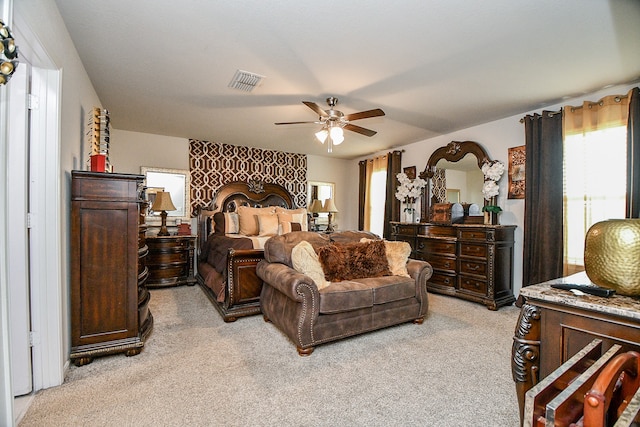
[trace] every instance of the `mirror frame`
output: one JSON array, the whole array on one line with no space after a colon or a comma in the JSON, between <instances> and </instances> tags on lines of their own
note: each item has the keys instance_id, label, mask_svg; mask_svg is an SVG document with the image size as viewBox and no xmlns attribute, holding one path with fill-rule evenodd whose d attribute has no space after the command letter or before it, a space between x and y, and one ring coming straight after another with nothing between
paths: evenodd
<instances>
[{"instance_id":1,"label":"mirror frame","mask_svg":"<svg viewBox=\"0 0 640 427\"><path fill-rule=\"evenodd\" d=\"M190 174L188 170L150 167L141 166L141 173L145 178L145 186L148 188L155 188L159 187L166 188L166 186L158 185L157 184L149 185L147 177L148 172L162 173L163 174L184 176L184 198L183 202L184 210L183 214L172 211L167 212L167 225L176 225L176 220L179 219L184 222L191 222L190 191ZM146 223L151 226L161 226L161 219L159 215L148 215L146 217Z\"/></svg>"},{"instance_id":2,"label":"mirror frame","mask_svg":"<svg viewBox=\"0 0 640 427\"><path fill-rule=\"evenodd\" d=\"M331 182L307 181L307 210L312 202L311 198L312 192L312 186L326 186L331 188L331 197L335 200L335 183ZM319 213L315 220L317 225L328 225L328 213ZM324 204L324 200L320 201Z\"/></svg>"},{"instance_id":3,"label":"mirror frame","mask_svg":"<svg viewBox=\"0 0 640 427\"><path fill-rule=\"evenodd\" d=\"M475 155L479 170L484 163L491 161L483 147L479 143L472 141L453 141L448 144L435 150L429 158L426 167L419 175L420 178L428 181L427 185L424 187L421 199L421 222L429 222L431 218L430 211L431 205L438 200L433 200L435 196L431 194L431 180L435 173L437 162L443 159L453 163L457 162L469 154Z\"/></svg>"}]
</instances>

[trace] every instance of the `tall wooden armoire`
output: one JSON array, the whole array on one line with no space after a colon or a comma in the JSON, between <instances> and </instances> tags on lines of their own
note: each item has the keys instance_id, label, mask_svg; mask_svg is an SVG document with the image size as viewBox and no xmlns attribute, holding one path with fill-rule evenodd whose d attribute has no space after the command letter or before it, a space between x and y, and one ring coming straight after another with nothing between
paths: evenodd
<instances>
[{"instance_id":1,"label":"tall wooden armoire","mask_svg":"<svg viewBox=\"0 0 640 427\"><path fill-rule=\"evenodd\" d=\"M71 254L71 361L78 366L90 363L94 357L123 352L129 357L140 353L153 325L153 318L148 308L150 296L145 284L148 272L144 262L148 251L144 238L145 231L144 216L140 214L143 201L143 176L135 175L80 171L72 171Z\"/></svg>"}]
</instances>

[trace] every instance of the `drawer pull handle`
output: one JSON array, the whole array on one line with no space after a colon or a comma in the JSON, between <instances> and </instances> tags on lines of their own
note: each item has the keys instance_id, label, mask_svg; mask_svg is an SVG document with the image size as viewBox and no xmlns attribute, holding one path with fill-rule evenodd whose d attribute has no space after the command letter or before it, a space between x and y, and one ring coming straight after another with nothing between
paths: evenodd
<instances>
[{"instance_id":1,"label":"drawer pull handle","mask_svg":"<svg viewBox=\"0 0 640 427\"><path fill-rule=\"evenodd\" d=\"M467 268L472 271L476 271L481 267L478 265L474 265L466 264Z\"/></svg>"},{"instance_id":2,"label":"drawer pull handle","mask_svg":"<svg viewBox=\"0 0 640 427\"><path fill-rule=\"evenodd\" d=\"M445 278L443 282L446 284L449 284L450 282L451 281L447 278L446 280Z\"/></svg>"}]
</instances>

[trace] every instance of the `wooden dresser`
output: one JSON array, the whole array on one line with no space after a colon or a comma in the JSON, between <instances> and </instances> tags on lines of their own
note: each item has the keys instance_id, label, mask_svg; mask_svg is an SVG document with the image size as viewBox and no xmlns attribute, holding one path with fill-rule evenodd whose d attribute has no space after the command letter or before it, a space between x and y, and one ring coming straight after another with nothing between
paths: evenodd
<instances>
[{"instance_id":1,"label":"wooden dresser","mask_svg":"<svg viewBox=\"0 0 640 427\"><path fill-rule=\"evenodd\" d=\"M148 307L150 296L146 286L148 272L145 262L148 251L145 241L144 217L141 213L143 176L80 171L72 171L71 248L71 361L79 366L89 363L97 356L123 352L128 356L139 354L153 325L153 318Z\"/></svg>"},{"instance_id":2,"label":"wooden dresser","mask_svg":"<svg viewBox=\"0 0 640 427\"><path fill-rule=\"evenodd\" d=\"M471 224L440 225L427 223L406 223L392 222L391 239L406 241L412 246L412 258L428 261L435 271L427 284L428 291L450 295L483 304L493 311L502 306L511 305L515 300L513 293L514 231L516 226Z\"/></svg>"},{"instance_id":3,"label":"wooden dresser","mask_svg":"<svg viewBox=\"0 0 640 427\"><path fill-rule=\"evenodd\" d=\"M602 340L605 351L615 344L620 344L624 351L632 350L640 352L640 299L616 295L608 298L589 295L577 296L569 291L552 288L551 284L566 283L591 284L584 272L535 285L521 288L520 295L523 302L520 315L515 330L512 352L512 375L516 385L521 421L524 411L525 394L531 387L550 374L563 363L567 361L595 338Z\"/></svg>"},{"instance_id":4,"label":"wooden dresser","mask_svg":"<svg viewBox=\"0 0 640 427\"><path fill-rule=\"evenodd\" d=\"M149 277L147 281L147 286L152 288L159 287L175 286L184 284L193 285L196 283L194 263L194 256L196 241L196 236L186 235L179 235L175 236L147 236L146 239L149 250L149 254L147 258L147 265L149 269Z\"/></svg>"}]
</instances>

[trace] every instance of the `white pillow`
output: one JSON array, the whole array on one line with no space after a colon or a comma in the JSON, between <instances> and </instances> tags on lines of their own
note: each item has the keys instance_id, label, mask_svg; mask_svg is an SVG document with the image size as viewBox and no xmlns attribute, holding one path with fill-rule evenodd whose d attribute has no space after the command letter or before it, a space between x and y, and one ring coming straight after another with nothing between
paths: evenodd
<instances>
[{"instance_id":1,"label":"white pillow","mask_svg":"<svg viewBox=\"0 0 640 427\"><path fill-rule=\"evenodd\" d=\"M272 236L278 234L278 217L275 215L258 215L259 232L258 235L261 236Z\"/></svg>"},{"instance_id":2,"label":"white pillow","mask_svg":"<svg viewBox=\"0 0 640 427\"><path fill-rule=\"evenodd\" d=\"M325 275L319 260L318 256L312 246L308 241L300 241L292 250L292 263L295 270L308 276L314 281L318 289L322 289L330 285L332 283L325 279Z\"/></svg>"}]
</instances>

